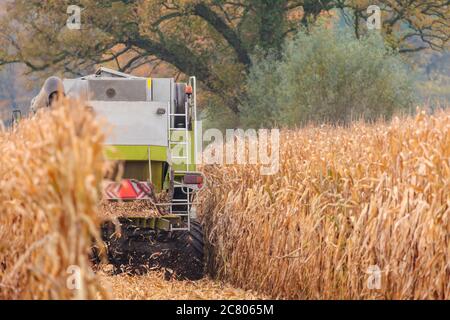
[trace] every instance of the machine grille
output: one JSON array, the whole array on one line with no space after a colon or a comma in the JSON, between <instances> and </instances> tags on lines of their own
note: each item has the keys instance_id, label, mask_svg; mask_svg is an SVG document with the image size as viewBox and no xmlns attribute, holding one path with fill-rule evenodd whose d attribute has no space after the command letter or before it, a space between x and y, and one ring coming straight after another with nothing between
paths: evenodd
<instances>
[{"instance_id":1,"label":"machine grille","mask_svg":"<svg viewBox=\"0 0 450 320\"><path fill-rule=\"evenodd\" d=\"M104 101L147 101L147 79L113 79L107 80L103 78L98 80L94 79L89 80L89 91L91 100Z\"/></svg>"}]
</instances>

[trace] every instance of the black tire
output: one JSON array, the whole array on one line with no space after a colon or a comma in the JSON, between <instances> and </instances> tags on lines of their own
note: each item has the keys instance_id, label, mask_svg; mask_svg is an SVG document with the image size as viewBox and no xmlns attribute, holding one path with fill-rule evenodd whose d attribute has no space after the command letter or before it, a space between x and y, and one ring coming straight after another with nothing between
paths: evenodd
<instances>
[{"instance_id":1,"label":"black tire","mask_svg":"<svg viewBox=\"0 0 450 320\"><path fill-rule=\"evenodd\" d=\"M179 244L180 254L183 260L184 260L182 264L184 266L182 272L180 269L179 274L180 276L189 280L198 280L204 277L205 272L204 253L204 236L202 227L200 223L195 220L191 220L191 230L188 232L183 232L178 239Z\"/></svg>"},{"instance_id":2,"label":"black tire","mask_svg":"<svg viewBox=\"0 0 450 320\"><path fill-rule=\"evenodd\" d=\"M189 233L188 240L188 244L187 242L186 248L193 253L192 257L202 264L204 263L204 238L203 229L201 225L198 221L192 219L191 224L191 229Z\"/></svg>"},{"instance_id":3,"label":"black tire","mask_svg":"<svg viewBox=\"0 0 450 320\"><path fill-rule=\"evenodd\" d=\"M129 225L122 221L122 237L118 237L112 236L115 230L115 226L109 222L102 225L102 233L103 239L107 248L107 256L108 262L114 266L115 273L121 273L123 269L128 272L139 274L147 272L149 267L154 268L158 268L166 270L166 278L170 279L174 277L180 280L198 280L204 277L205 272L204 255L204 238L201 224L195 220L191 220L191 231L176 231L172 233L166 232L156 232L151 230L137 229ZM97 257L93 256L92 261Z\"/></svg>"}]
</instances>

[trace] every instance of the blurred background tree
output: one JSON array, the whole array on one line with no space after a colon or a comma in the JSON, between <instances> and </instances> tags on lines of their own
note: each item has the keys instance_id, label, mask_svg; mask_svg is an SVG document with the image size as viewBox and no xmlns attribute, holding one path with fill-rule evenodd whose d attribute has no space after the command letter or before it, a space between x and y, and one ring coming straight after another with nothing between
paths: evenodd
<instances>
[{"instance_id":1,"label":"blurred background tree","mask_svg":"<svg viewBox=\"0 0 450 320\"><path fill-rule=\"evenodd\" d=\"M428 49L443 50L448 45L449 27L449 0L379 1L348 0L176 0L11 0L2 2L0 21L0 66L13 63L23 64L34 76L45 77L51 74L63 76L83 75L92 71L100 64L122 71L144 76L173 76L184 79L187 75L196 75L201 82L203 102L209 118L229 119L229 125L237 125L246 95L246 80L255 59L281 59L283 44L302 28L311 28L319 18L327 20L331 26L337 22L349 24L358 38L366 34L365 19L368 14L366 10L369 4L379 4L382 11L382 35L389 46L404 53L412 53ZM69 30L66 26L68 5L78 5L82 7L81 30Z\"/></svg>"},{"instance_id":2,"label":"blurred background tree","mask_svg":"<svg viewBox=\"0 0 450 320\"><path fill-rule=\"evenodd\" d=\"M30 104L30 100L33 95L37 94L37 89L31 88L23 76L24 70L23 66L16 64L9 64L0 69L0 127L2 121L5 126L11 125L12 115L12 110L20 110L24 114L28 113L28 105ZM30 80L34 78L31 76Z\"/></svg>"},{"instance_id":3,"label":"blurred background tree","mask_svg":"<svg viewBox=\"0 0 450 320\"><path fill-rule=\"evenodd\" d=\"M249 127L295 126L313 122L317 123L326 122L340 124L346 124L353 120L365 119L370 121L381 117L389 118L396 112L408 112L415 101L413 75L395 51L386 47L381 36L377 33L358 39L348 30L336 30L317 26L307 32L302 31L285 46L282 59L269 58L253 64L247 84L247 98L242 107L241 125Z\"/></svg>"}]
</instances>

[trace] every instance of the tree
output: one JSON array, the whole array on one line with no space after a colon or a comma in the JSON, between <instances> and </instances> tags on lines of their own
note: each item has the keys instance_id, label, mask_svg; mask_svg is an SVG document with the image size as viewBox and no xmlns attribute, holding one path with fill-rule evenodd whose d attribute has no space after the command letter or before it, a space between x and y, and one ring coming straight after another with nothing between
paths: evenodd
<instances>
[{"instance_id":1,"label":"tree","mask_svg":"<svg viewBox=\"0 0 450 320\"><path fill-rule=\"evenodd\" d=\"M8 65L0 74L0 101L6 101L11 109L16 109L18 105L17 103L18 98L17 87L16 88L17 82L17 72L12 65Z\"/></svg>"},{"instance_id":2,"label":"tree","mask_svg":"<svg viewBox=\"0 0 450 320\"><path fill-rule=\"evenodd\" d=\"M427 49L442 50L448 48L450 36L450 0L410 0L406 1L400 0L352 0L350 1L343 1L339 6L344 12L347 22L354 27L355 34L359 37L366 29L364 25L371 14L367 9L370 5L376 5L380 8L381 12L382 33L390 46L396 49L401 53L415 52Z\"/></svg>"},{"instance_id":3,"label":"tree","mask_svg":"<svg viewBox=\"0 0 450 320\"><path fill-rule=\"evenodd\" d=\"M31 98L37 93L26 86L29 85L21 78L21 74L23 71L23 66L10 64L0 70L0 119L5 120L7 125L10 123L12 112L14 110L20 110L26 114Z\"/></svg>"},{"instance_id":4,"label":"tree","mask_svg":"<svg viewBox=\"0 0 450 320\"><path fill-rule=\"evenodd\" d=\"M318 18L334 9L357 14L359 18L354 21L359 25L364 14L365 1L335 0L176 0L58 0L13 0L7 6L6 11L0 20L0 47L5 49L0 52L0 66L9 63L24 63L31 72L43 74L62 73L79 75L91 70L98 64L114 64L119 71L130 72L150 63L164 62L176 73L198 76L205 90L213 95L234 114L239 114L245 90L243 83L252 64L251 57L258 53L279 56L284 40L299 30L300 26L308 26ZM448 27L448 7L444 7L445 1L397 1L383 1L383 10L393 14L383 25L386 37L396 34L398 26L409 25L426 40L419 46L440 47L440 43L429 40L431 36L445 42L441 29ZM65 27L67 18L67 7L75 3L83 7L81 30L70 30ZM413 36L404 35L398 39L399 43L408 42ZM408 8L415 5L415 11ZM423 2L429 6L421 6Z\"/></svg>"},{"instance_id":5,"label":"tree","mask_svg":"<svg viewBox=\"0 0 450 320\"><path fill-rule=\"evenodd\" d=\"M409 112L415 100L413 78L408 69L399 57L399 53L386 47L381 36L375 33L357 39L348 29L338 30L315 27L307 32L301 32L292 40L287 41L282 59L270 58L255 64L251 69L247 86L247 98L241 109L241 124L246 127L296 126L305 124L310 121L346 124L356 119L374 120L381 117L389 118L396 112Z\"/></svg>"}]
</instances>

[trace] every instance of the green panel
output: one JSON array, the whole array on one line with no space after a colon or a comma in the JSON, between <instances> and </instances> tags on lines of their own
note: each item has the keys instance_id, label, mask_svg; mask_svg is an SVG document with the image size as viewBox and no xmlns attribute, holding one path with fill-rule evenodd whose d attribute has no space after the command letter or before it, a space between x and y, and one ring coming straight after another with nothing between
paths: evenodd
<instances>
[{"instance_id":1,"label":"green panel","mask_svg":"<svg viewBox=\"0 0 450 320\"><path fill-rule=\"evenodd\" d=\"M167 147L155 146L107 146L105 149L107 160L132 160L136 161L143 160L148 160L148 148L150 148L150 154L151 160L156 161L167 161Z\"/></svg>"},{"instance_id":2,"label":"green panel","mask_svg":"<svg viewBox=\"0 0 450 320\"><path fill-rule=\"evenodd\" d=\"M195 128L195 124L193 122L193 129L190 133L190 138L193 143L190 144L190 160L189 171L196 171L197 169L197 167L195 163L195 146L197 142L196 140L195 142L195 136L194 132Z\"/></svg>"},{"instance_id":3,"label":"green panel","mask_svg":"<svg viewBox=\"0 0 450 320\"><path fill-rule=\"evenodd\" d=\"M142 161L124 161L124 169L122 177L124 179L135 179L141 181L147 181L149 178L150 173L149 172L149 164L148 160L144 160Z\"/></svg>"},{"instance_id":4,"label":"green panel","mask_svg":"<svg viewBox=\"0 0 450 320\"><path fill-rule=\"evenodd\" d=\"M163 162L156 162L152 161L151 166L152 164L152 181L155 187L157 192L159 192L162 190L163 184Z\"/></svg>"},{"instance_id":5,"label":"green panel","mask_svg":"<svg viewBox=\"0 0 450 320\"><path fill-rule=\"evenodd\" d=\"M196 171L198 167L194 163L195 158L194 154L195 150L195 146L196 140L195 142L194 126L194 122L193 124L193 128L194 129L189 132L189 137L190 141L189 146L190 165L189 166L188 171ZM176 132L172 132L172 135L171 140L180 140L180 136L184 139L184 133L178 132L180 131L174 131ZM172 164L174 170L177 171L182 171L186 170L186 165L184 164L179 165L177 164Z\"/></svg>"},{"instance_id":6,"label":"green panel","mask_svg":"<svg viewBox=\"0 0 450 320\"><path fill-rule=\"evenodd\" d=\"M151 217L145 218L135 217L123 218L119 220L122 225L131 225L138 228L148 228L152 229L159 230L169 231L171 226L171 225L175 225L180 224L181 220L179 216L172 215L168 215L163 217Z\"/></svg>"},{"instance_id":7,"label":"green panel","mask_svg":"<svg viewBox=\"0 0 450 320\"><path fill-rule=\"evenodd\" d=\"M156 220L155 229L160 230L168 231L170 230L171 222L168 220L163 218L159 218Z\"/></svg>"},{"instance_id":8,"label":"green panel","mask_svg":"<svg viewBox=\"0 0 450 320\"><path fill-rule=\"evenodd\" d=\"M123 162L124 165L123 170L122 179L135 179L141 181L146 181L150 179L149 166L148 160L137 161L135 160L128 160ZM156 192L160 192L163 186L163 168L164 162L151 160L151 181L156 188Z\"/></svg>"}]
</instances>

